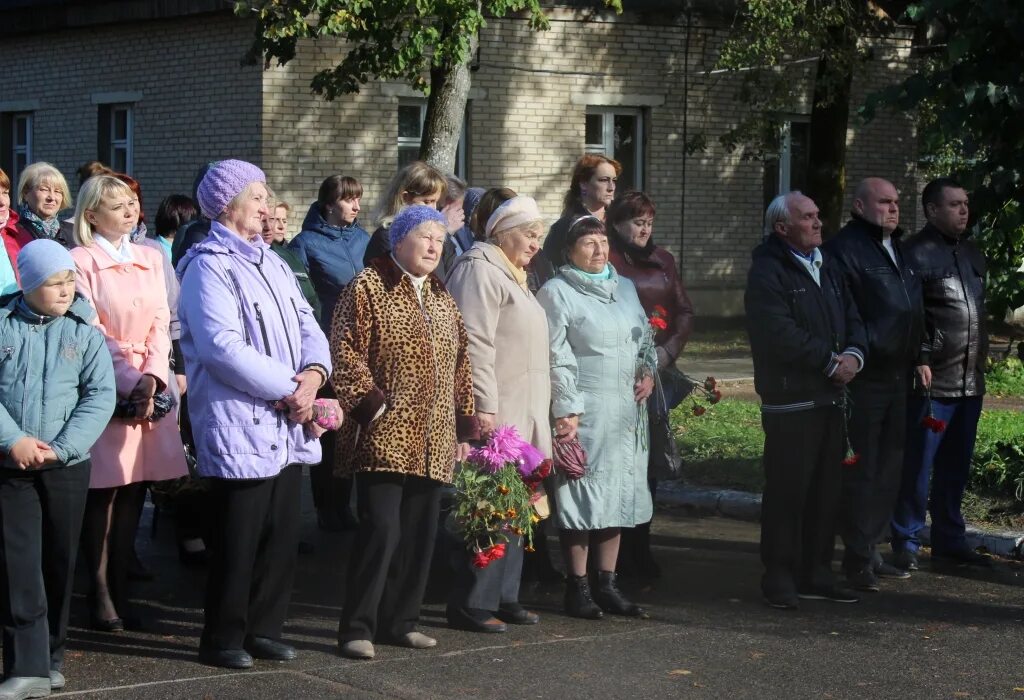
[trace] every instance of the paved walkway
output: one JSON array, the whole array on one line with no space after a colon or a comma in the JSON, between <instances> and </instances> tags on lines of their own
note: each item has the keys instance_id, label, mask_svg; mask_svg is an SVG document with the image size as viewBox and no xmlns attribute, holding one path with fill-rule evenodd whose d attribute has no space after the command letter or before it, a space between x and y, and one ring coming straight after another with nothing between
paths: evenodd
<instances>
[{"instance_id":1,"label":"paved walkway","mask_svg":"<svg viewBox=\"0 0 1024 700\"><path fill-rule=\"evenodd\" d=\"M1003 561L987 572L933 569L926 558L922 571L853 606L808 601L799 612L780 612L765 607L760 601L756 524L717 518L695 519L671 509L658 511L654 544L665 575L653 585L627 584L627 591L651 610L650 620L611 618L595 622L567 618L560 611L561 588L530 588L521 598L544 616L540 626L514 628L504 635L477 635L447 629L443 620L444 579L438 577L424 609L423 628L440 639L438 648L419 652L383 646L373 662L352 662L335 655L336 622L350 537L313 532L312 515L307 508L306 523L315 552L300 557L287 638L299 648L301 658L291 663L258 662L253 671L231 672L199 665L194 657L201 618L203 573L178 568L166 520L155 541L142 534L143 558L157 572L157 581L138 585L138 605L150 623L146 633L101 634L84 629L84 600L75 600L65 696L111 699L252 698L553 698L558 700L620 698L891 698L910 699L1022 697L1024 671L1020 658L1024 614L1021 565Z\"/></svg>"}]
</instances>

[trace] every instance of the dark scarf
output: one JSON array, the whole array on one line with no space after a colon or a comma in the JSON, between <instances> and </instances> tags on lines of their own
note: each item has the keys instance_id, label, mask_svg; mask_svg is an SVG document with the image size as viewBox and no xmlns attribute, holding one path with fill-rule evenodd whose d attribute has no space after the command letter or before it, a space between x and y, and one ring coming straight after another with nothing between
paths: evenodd
<instances>
[{"instance_id":1,"label":"dark scarf","mask_svg":"<svg viewBox=\"0 0 1024 700\"><path fill-rule=\"evenodd\" d=\"M29 221L36 225L44 234L48 239L55 239L59 232L61 222L58 215L49 220L43 220L30 209L27 204L22 203L18 208L18 212L22 219Z\"/></svg>"}]
</instances>

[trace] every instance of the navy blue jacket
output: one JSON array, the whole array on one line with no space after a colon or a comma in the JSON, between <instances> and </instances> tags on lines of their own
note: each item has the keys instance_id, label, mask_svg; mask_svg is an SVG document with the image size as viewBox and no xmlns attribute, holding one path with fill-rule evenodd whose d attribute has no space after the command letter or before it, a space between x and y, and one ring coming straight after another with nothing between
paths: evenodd
<instances>
[{"instance_id":1,"label":"navy blue jacket","mask_svg":"<svg viewBox=\"0 0 1024 700\"><path fill-rule=\"evenodd\" d=\"M335 304L341 291L363 268L364 253L370 238L369 234L356 223L343 227L332 226L323 218L318 203L313 202L302 224L302 230L287 246L297 255L307 270L321 305L321 327L329 333Z\"/></svg>"}]
</instances>

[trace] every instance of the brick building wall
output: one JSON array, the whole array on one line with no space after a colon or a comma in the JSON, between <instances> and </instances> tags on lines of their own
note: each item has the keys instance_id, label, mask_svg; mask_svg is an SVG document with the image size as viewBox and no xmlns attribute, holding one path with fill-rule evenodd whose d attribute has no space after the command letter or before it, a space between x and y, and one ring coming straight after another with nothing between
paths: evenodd
<instances>
[{"instance_id":1,"label":"brick building wall","mask_svg":"<svg viewBox=\"0 0 1024 700\"><path fill-rule=\"evenodd\" d=\"M97 158L98 101L133 103L134 139L133 175L142 183L147 216L153 217L160 200L171 193L190 193L195 172L206 161L230 156L254 160L260 159L261 77L259 68L240 66L240 59L251 40L252 26L227 14L149 22L108 25L34 35L7 37L0 44L0 64L7 67L0 103L0 112L29 110L33 112L32 160L50 161L64 173L74 194L77 189L76 169L85 162Z\"/></svg>"},{"instance_id":2,"label":"brick building wall","mask_svg":"<svg viewBox=\"0 0 1024 700\"><path fill-rule=\"evenodd\" d=\"M532 32L523 19L491 20L482 32L479 66L473 73L468 118L467 172L473 186L505 185L535 197L551 221L557 218L574 161L585 150L587 107L639 109L645 126L644 186L658 204L655 239L676 254L700 315L742 314L742 292L751 249L759 241L765 193L765 164L725 150L716 140L740 116L734 77L709 74L727 31L699 17L688 27L648 15L593 15L584 20L570 10L555 10L549 32ZM328 104L308 88L315 71L334 65L344 53L341 43L301 43L295 60L264 71L238 63L251 41L251 23L222 14L103 26L10 38L0 45L0 62L13 67L0 111L13 100L35 101L34 160L51 160L69 176L82 162L96 157L97 95L136 96L134 173L143 185L150 217L163 195L190 190L194 169L208 160L234 156L261 163L275 192L293 206L292 228L297 228L323 177L342 172L359 178L364 186L362 223L370 230L384 188L398 166L398 105L426 99L402 84L375 83ZM850 187L867 174L889 175L905 193L905 217L917 212L913 123L906 115L885 115L866 127L852 120L849 132L848 179ZM880 42L872 65L855 82L853 103L906 71L907 42ZM707 137L707 150L686 156L685 139L700 131ZM810 114L809 95L793 107L793 115ZM813 74L813 63L801 69L806 83Z\"/></svg>"}]
</instances>

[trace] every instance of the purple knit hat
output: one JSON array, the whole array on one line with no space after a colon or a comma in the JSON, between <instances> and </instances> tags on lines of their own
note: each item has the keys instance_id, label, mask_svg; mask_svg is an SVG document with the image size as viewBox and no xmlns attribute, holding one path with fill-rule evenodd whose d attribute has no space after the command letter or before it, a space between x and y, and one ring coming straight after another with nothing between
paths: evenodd
<instances>
[{"instance_id":1,"label":"purple knit hat","mask_svg":"<svg viewBox=\"0 0 1024 700\"><path fill-rule=\"evenodd\" d=\"M395 217L388 231L390 245L392 250L413 230L421 224L432 221L441 224L443 228L447 228L447 221L444 215L434 207L423 205L410 205L401 210Z\"/></svg>"},{"instance_id":2,"label":"purple knit hat","mask_svg":"<svg viewBox=\"0 0 1024 700\"><path fill-rule=\"evenodd\" d=\"M203 215L212 220L216 219L226 208L228 204L252 182L266 183L266 176L260 168L248 162L239 160L223 160L213 164L201 180L196 192L199 205Z\"/></svg>"}]
</instances>

